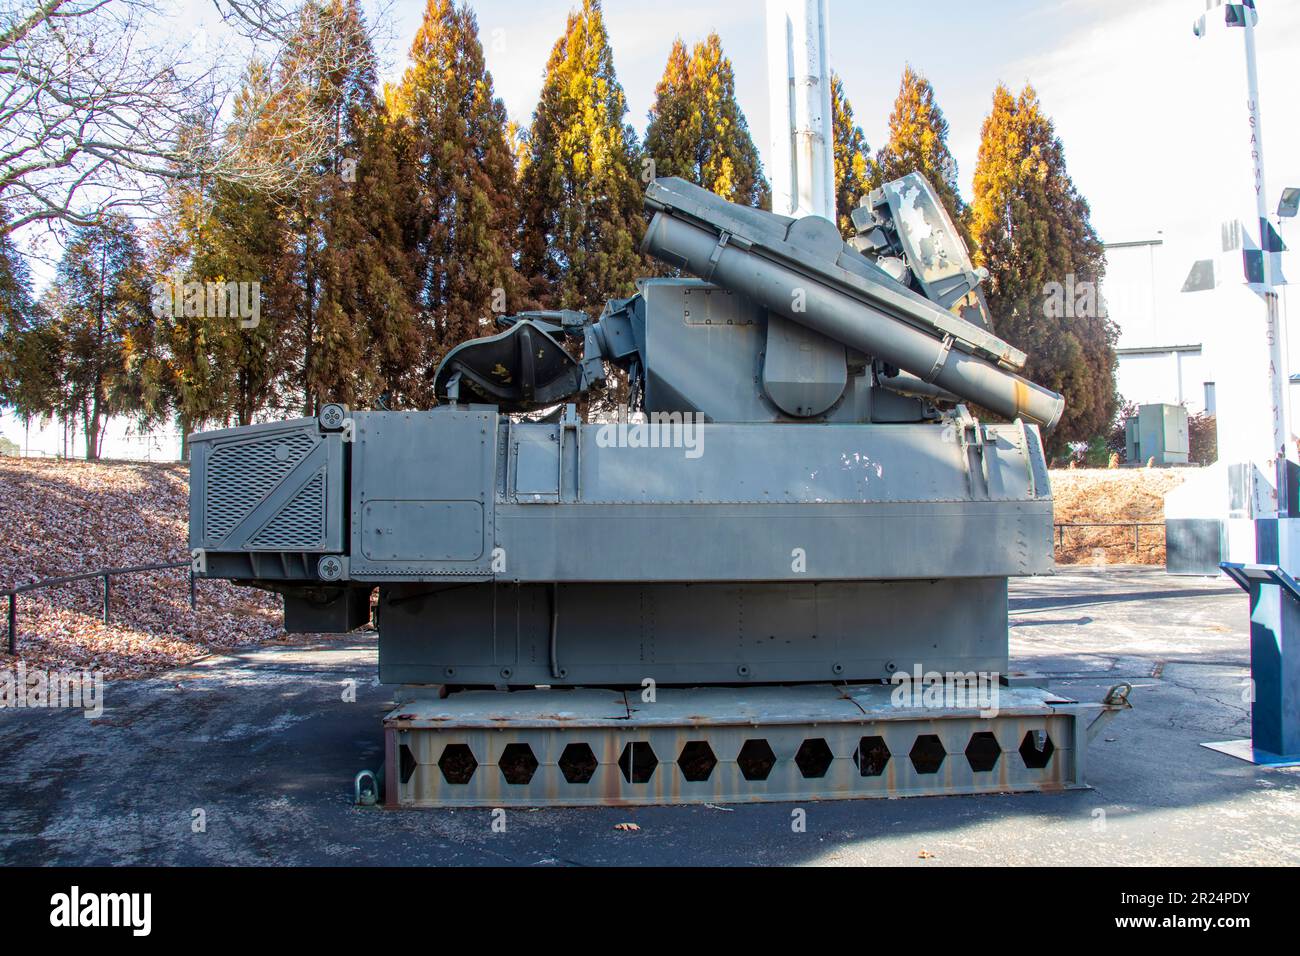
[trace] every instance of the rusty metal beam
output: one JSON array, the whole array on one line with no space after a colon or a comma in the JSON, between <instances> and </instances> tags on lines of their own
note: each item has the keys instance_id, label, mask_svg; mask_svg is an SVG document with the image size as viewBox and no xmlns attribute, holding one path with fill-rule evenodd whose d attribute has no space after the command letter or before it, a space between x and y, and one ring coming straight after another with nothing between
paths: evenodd
<instances>
[{"instance_id":1,"label":"rusty metal beam","mask_svg":"<svg viewBox=\"0 0 1300 956\"><path fill-rule=\"evenodd\" d=\"M817 685L800 687L660 689L652 703L635 691L595 690L514 692L471 691L444 698L414 698L396 708L385 721L388 807L496 807L729 803L1060 790L1082 788L1087 723L1107 706L1065 700L1039 688L1001 688L996 716L965 707L894 707L887 684L852 687Z\"/></svg>"}]
</instances>

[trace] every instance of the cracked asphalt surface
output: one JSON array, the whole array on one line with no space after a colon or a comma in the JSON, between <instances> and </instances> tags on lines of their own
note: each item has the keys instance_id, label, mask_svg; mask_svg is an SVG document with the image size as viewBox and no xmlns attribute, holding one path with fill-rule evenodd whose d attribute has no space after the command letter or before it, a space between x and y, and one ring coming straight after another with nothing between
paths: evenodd
<instances>
[{"instance_id":1,"label":"cracked asphalt surface","mask_svg":"<svg viewBox=\"0 0 1300 956\"><path fill-rule=\"evenodd\" d=\"M1200 743L1249 736L1247 607L1244 594L1225 580L1168 577L1159 568L1062 568L1056 575L1011 582L1013 669L1047 676L1054 691L1083 700L1098 700L1118 680L1132 682L1134 708L1113 721L1088 752L1090 790L1063 793L807 803L805 833L791 832L793 804L509 811L505 833L492 831L490 810L389 811L351 806L352 777L382 762L381 718L391 705L391 690L375 683L376 646L372 637L354 635L329 644L273 646L204 661L152 680L109 683L101 719L59 710L0 710L0 762L6 782L0 801L0 862L7 864L317 864L564 865L819 864L901 865L994 864L1205 864L1300 864L1300 770L1263 770L1201 747ZM343 700L347 681L356 681L356 702ZM622 821L639 824L638 831L614 830Z\"/></svg>"}]
</instances>

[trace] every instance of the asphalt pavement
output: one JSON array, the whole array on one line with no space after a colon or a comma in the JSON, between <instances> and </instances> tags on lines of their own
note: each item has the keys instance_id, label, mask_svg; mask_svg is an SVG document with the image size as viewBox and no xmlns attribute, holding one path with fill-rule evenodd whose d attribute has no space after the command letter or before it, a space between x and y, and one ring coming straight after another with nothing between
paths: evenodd
<instances>
[{"instance_id":1,"label":"asphalt pavement","mask_svg":"<svg viewBox=\"0 0 1300 956\"><path fill-rule=\"evenodd\" d=\"M0 862L8 864L634 865L759 864L964 865L1300 864L1300 770L1265 770L1199 746L1204 742L1249 736L1247 608L1245 594L1225 580L1169 577L1160 568L1064 568L1054 575L1011 582L1012 670L1045 676L1053 690L1077 700L1097 700L1117 681L1133 683L1132 708L1112 722L1088 752L1089 789L1059 793L725 806L510 810L496 825L491 810L388 810L353 806L352 777L382 762L381 718L392 705L392 689L377 684L374 636L353 635L320 645L266 646L233 656L210 658L155 679L110 683L99 719L59 709L0 709ZM791 827L795 809L804 813L805 832Z\"/></svg>"}]
</instances>

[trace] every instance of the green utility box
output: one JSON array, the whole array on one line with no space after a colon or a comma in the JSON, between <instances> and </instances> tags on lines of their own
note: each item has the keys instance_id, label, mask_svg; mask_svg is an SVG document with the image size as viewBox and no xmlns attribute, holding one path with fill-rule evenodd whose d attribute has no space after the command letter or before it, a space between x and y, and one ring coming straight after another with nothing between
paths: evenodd
<instances>
[{"instance_id":1,"label":"green utility box","mask_svg":"<svg viewBox=\"0 0 1300 956\"><path fill-rule=\"evenodd\" d=\"M1125 426L1126 456L1128 461L1135 464L1143 464L1152 459L1155 465L1187 464L1189 459L1188 416L1186 408L1180 405L1168 404L1147 404L1139 407L1137 414L1128 419Z\"/></svg>"}]
</instances>

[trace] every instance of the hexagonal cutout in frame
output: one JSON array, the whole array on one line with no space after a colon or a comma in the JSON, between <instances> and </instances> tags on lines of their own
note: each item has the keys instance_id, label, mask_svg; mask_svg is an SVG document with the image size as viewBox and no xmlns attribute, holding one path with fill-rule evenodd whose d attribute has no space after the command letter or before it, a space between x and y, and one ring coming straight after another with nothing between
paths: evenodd
<instances>
[{"instance_id":1,"label":"hexagonal cutout in frame","mask_svg":"<svg viewBox=\"0 0 1300 956\"><path fill-rule=\"evenodd\" d=\"M586 784L590 782L598 767L598 761L591 747L586 742L575 742L567 745L559 758L558 765L565 780L571 784Z\"/></svg>"},{"instance_id":2,"label":"hexagonal cutout in frame","mask_svg":"<svg viewBox=\"0 0 1300 956\"><path fill-rule=\"evenodd\" d=\"M834 756L825 738L812 738L803 740L795 755L795 762L802 776L806 779L816 779L823 778L834 760Z\"/></svg>"},{"instance_id":3,"label":"hexagonal cutout in frame","mask_svg":"<svg viewBox=\"0 0 1300 956\"><path fill-rule=\"evenodd\" d=\"M718 761L707 741L690 741L685 744L678 758L677 763L685 780L689 782L703 782L709 779Z\"/></svg>"},{"instance_id":4,"label":"hexagonal cutout in frame","mask_svg":"<svg viewBox=\"0 0 1300 956\"><path fill-rule=\"evenodd\" d=\"M525 785L529 783L536 772L539 764L530 746L525 743L509 743L503 750L498 760L498 765L507 783L511 785Z\"/></svg>"},{"instance_id":5,"label":"hexagonal cutout in frame","mask_svg":"<svg viewBox=\"0 0 1300 956\"><path fill-rule=\"evenodd\" d=\"M883 772L891 757L891 752L882 736L868 736L860 738L859 744L853 755L853 759L861 777L880 776Z\"/></svg>"},{"instance_id":6,"label":"hexagonal cutout in frame","mask_svg":"<svg viewBox=\"0 0 1300 956\"><path fill-rule=\"evenodd\" d=\"M404 784L408 783L417 768L418 764L410 747L403 742L399 747L399 764L400 782Z\"/></svg>"},{"instance_id":7,"label":"hexagonal cutout in frame","mask_svg":"<svg viewBox=\"0 0 1300 956\"><path fill-rule=\"evenodd\" d=\"M627 743L619 758L618 763L626 782L636 784L648 783L653 775L659 761L650 744L644 741L636 741Z\"/></svg>"},{"instance_id":8,"label":"hexagonal cutout in frame","mask_svg":"<svg viewBox=\"0 0 1300 956\"><path fill-rule=\"evenodd\" d=\"M770 774L776 762L776 756L766 739L746 739L737 757L737 763L745 779L751 781L759 781L766 780Z\"/></svg>"},{"instance_id":9,"label":"hexagonal cutout in frame","mask_svg":"<svg viewBox=\"0 0 1300 956\"><path fill-rule=\"evenodd\" d=\"M937 773L944 761L946 754L941 738L934 734L924 734L917 737L910 752L909 756L917 774L932 774Z\"/></svg>"},{"instance_id":10,"label":"hexagonal cutout in frame","mask_svg":"<svg viewBox=\"0 0 1300 956\"><path fill-rule=\"evenodd\" d=\"M994 733L987 731L982 731L973 734L965 750L965 755L972 771L977 772L986 772L994 770L1001 754L1001 748Z\"/></svg>"},{"instance_id":11,"label":"hexagonal cutout in frame","mask_svg":"<svg viewBox=\"0 0 1300 956\"><path fill-rule=\"evenodd\" d=\"M1051 737L1046 730L1028 731L1020 744L1019 751L1027 769L1043 769L1047 767L1056 749Z\"/></svg>"},{"instance_id":12,"label":"hexagonal cutout in frame","mask_svg":"<svg viewBox=\"0 0 1300 956\"><path fill-rule=\"evenodd\" d=\"M438 762L439 767L447 783L455 785L464 785L469 783L478 766L477 761L468 745L459 743L446 745Z\"/></svg>"}]
</instances>

